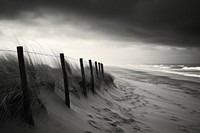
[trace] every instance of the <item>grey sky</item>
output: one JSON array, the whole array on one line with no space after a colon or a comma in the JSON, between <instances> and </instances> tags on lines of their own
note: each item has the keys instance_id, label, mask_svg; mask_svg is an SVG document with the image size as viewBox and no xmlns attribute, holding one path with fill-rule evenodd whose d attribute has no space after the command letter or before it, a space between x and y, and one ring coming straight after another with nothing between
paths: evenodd
<instances>
[{"instance_id":1,"label":"grey sky","mask_svg":"<svg viewBox=\"0 0 200 133\"><path fill-rule=\"evenodd\" d=\"M37 47L39 42L45 49L50 47L56 51L63 51L76 58L80 57L91 58L105 62L108 64L125 65L135 63L200 63L198 59L200 56L200 20L199 16L200 10L200 2L193 0L189 1L185 0L116 0L54 0L54 1L48 0L1 0L0 5L0 47L12 47L16 45L14 35L23 43L32 47Z\"/></svg>"}]
</instances>

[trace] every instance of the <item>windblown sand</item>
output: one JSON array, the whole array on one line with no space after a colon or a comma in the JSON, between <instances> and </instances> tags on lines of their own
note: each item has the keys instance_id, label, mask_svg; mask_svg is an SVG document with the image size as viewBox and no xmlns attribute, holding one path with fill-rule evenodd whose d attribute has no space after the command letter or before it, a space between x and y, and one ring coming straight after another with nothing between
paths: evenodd
<instances>
[{"instance_id":1,"label":"windblown sand","mask_svg":"<svg viewBox=\"0 0 200 133\"><path fill-rule=\"evenodd\" d=\"M14 132L29 132L40 133L44 132L53 133L133 133L137 132L146 133L200 133L200 86L199 79L192 80L188 80L184 76L184 79L175 75L172 76L168 75L164 75L157 73L146 72L117 68L107 68L108 71L116 77L115 82L117 87L112 86L108 88L105 88L105 91L98 91L96 95L90 93L87 99L82 96L78 98L72 94L70 95L71 99L71 109L67 108L64 103L64 96L59 90L55 93L45 89L41 89L41 96L45 104L46 108L43 113L34 117L36 123L36 127L32 129L27 127L25 128L16 125L15 123L2 126L1 128L1 132Z\"/></svg>"}]
</instances>

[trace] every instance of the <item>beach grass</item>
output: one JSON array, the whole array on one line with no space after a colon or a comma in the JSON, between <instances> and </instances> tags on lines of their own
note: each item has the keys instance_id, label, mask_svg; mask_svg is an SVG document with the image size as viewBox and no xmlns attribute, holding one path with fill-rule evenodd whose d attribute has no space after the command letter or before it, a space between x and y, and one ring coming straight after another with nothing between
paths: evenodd
<instances>
[{"instance_id":1,"label":"beach grass","mask_svg":"<svg viewBox=\"0 0 200 133\"><path fill-rule=\"evenodd\" d=\"M18 61L17 57L12 54L7 53L9 54L1 55L0 60L0 99L0 121L2 122L6 120L20 120L23 122L25 116L24 109L24 102L23 91L21 87L20 75L19 70ZM41 108L45 106L39 96L41 89L46 88L51 91L55 92L55 88L64 91L62 74L62 70L59 63L58 63L57 67L52 67L47 64L44 64L40 62L34 61L29 56L25 58L26 71L28 83L29 99L30 105L30 109L28 113L35 113L39 112ZM82 91L81 88L83 87L81 74L80 73L80 68L77 66L73 66L68 60L65 63L69 81L69 88L71 93L80 95ZM95 85L95 89L98 90L100 89L102 85L108 85L114 83L114 77L109 74L105 72L104 80L96 79L95 68L94 68ZM86 66L85 68L86 78L86 86L88 93L91 89L91 81L90 68Z\"/></svg>"}]
</instances>

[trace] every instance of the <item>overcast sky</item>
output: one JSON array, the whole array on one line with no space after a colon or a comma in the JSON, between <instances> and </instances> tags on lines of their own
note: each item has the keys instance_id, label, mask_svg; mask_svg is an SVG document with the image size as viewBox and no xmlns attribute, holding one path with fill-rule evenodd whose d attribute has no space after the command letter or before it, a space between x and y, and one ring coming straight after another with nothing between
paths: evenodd
<instances>
[{"instance_id":1,"label":"overcast sky","mask_svg":"<svg viewBox=\"0 0 200 133\"><path fill-rule=\"evenodd\" d=\"M67 55L77 58L82 57L89 59L97 60L109 65L118 65L125 66L130 64L177 63L175 64L192 63L200 63L199 56L200 58L200 2L197 0L0 0L0 45L1 49L5 48L14 49L17 44L16 37L21 44L40 51L48 52L52 50L56 52L63 52Z\"/></svg>"}]
</instances>

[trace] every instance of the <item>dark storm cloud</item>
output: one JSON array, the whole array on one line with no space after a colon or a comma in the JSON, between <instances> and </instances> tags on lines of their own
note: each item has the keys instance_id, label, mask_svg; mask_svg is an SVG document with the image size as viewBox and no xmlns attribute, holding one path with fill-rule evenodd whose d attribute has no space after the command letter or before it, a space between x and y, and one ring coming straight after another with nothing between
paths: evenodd
<instances>
[{"instance_id":1,"label":"dark storm cloud","mask_svg":"<svg viewBox=\"0 0 200 133\"><path fill-rule=\"evenodd\" d=\"M95 19L98 27L98 21L103 21L108 23L102 25L96 30L101 30L106 33L119 39L131 40L132 38L136 38L149 43L157 43L165 45L179 46L186 47L200 47L200 19L199 15L200 11L200 2L197 0L1 0L0 5L0 19L17 19L19 16L19 14L25 11L32 11L36 12L40 8L46 8L55 10L64 13L70 11L74 12L78 14L89 16L91 19Z\"/></svg>"}]
</instances>

